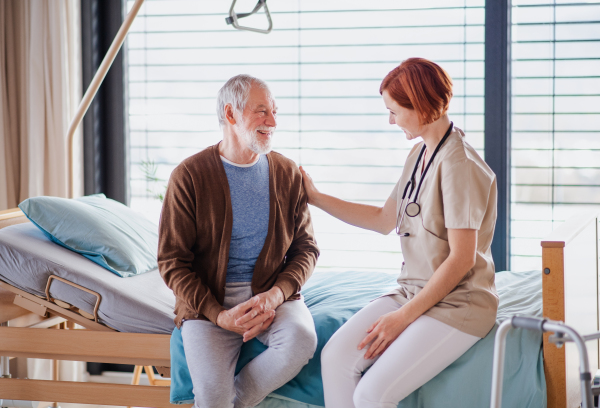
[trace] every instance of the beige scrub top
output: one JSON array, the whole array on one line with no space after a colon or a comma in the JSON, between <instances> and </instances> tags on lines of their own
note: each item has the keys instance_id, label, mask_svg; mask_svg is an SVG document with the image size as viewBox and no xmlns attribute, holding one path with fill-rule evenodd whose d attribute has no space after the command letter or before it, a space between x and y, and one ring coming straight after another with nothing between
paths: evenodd
<instances>
[{"instance_id":1,"label":"beige scrub top","mask_svg":"<svg viewBox=\"0 0 600 408\"><path fill-rule=\"evenodd\" d=\"M468 272L455 289L425 314L468 334L483 338L492 328L495 322L498 305L498 299L495 287L495 268L490 249L494 231L497 213L497 191L495 174L467 142L463 131L454 127L446 142L442 146L425 176L417 202L421 208L420 214L413 218L405 216L400 229L401 233L409 232L410 236L400 238L404 260L398 282L400 287L387 294L404 305L421 291L433 274L449 255L448 229L477 229L476 265ZM397 201L397 213L399 213L404 189L411 175L423 143L415 145L409 154L401 177L390 196ZM420 180L422 165L422 160L415 176L417 186Z\"/></svg>"}]
</instances>

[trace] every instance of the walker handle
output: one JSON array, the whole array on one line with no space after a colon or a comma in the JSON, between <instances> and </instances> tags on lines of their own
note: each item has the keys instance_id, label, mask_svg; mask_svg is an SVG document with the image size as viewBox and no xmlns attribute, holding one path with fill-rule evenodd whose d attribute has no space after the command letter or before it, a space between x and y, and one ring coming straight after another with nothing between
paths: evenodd
<instances>
[{"instance_id":1,"label":"walker handle","mask_svg":"<svg viewBox=\"0 0 600 408\"><path fill-rule=\"evenodd\" d=\"M543 327L547 320L543 319L528 317L524 317L514 316L511 319L511 323L514 328L520 328L537 331L541 332L545 331Z\"/></svg>"}]
</instances>

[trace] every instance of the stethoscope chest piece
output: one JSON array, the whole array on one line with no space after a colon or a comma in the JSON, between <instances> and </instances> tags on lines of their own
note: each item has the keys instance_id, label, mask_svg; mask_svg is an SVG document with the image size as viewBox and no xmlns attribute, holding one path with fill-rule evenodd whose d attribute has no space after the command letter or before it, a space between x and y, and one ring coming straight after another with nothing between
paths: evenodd
<instances>
[{"instance_id":1,"label":"stethoscope chest piece","mask_svg":"<svg viewBox=\"0 0 600 408\"><path fill-rule=\"evenodd\" d=\"M421 209L419 204L415 202L411 202L409 203L408 203L405 210L406 214L410 217L414 217L418 215L419 215Z\"/></svg>"},{"instance_id":2,"label":"stethoscope chest piece","mask_svg":"<svg viewBox=\"0 0 600 408\"><path fill-rule=\"evenodd\" d=\"M421 208L417 202L419 195L419 193L426 175L438 152L451 133L453 126L452 121L446 133L436 147L427 164L422 172L420 181L417 186L415 195L412 202L410 202L415 186L415 175L419 167L421 160L426 149L424 144L418 156L411 176L404 189L398 211L398 215L396 219L396 232L399 236L404 237L410 236L410 233L402 233L401 229L405 214L412 218L420 214ZM405 200L409 201L404 208L404 211L402 210Z\"/></svg>"}]
</instances>

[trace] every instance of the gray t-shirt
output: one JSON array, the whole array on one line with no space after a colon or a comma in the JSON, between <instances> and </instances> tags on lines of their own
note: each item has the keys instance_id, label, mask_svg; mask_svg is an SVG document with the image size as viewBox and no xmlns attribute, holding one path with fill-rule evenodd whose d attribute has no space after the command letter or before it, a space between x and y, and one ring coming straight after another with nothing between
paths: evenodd
<instances>
[{"instance_id":1,"label":"gray t-shirt","mask_svg":"<svg viewBox=\"0 0 600 408\"><path fill-rule=\"evenodd\" d=\"M229 252L229 258L227 269L226 282L251 282L256 261L264 245L268 230L270 206L269 179L269 164L265 155L261 155L256 163L248 165L241 165L233 163L221 156L227 177L230 191L233 215L232 235Z\"/></svg>"}]
</instances>

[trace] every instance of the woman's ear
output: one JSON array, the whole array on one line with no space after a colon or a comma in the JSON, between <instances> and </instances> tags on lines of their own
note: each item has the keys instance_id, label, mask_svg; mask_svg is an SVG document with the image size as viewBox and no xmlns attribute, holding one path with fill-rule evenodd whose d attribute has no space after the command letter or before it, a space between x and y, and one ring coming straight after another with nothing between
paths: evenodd
<instances>
[{"instance_id":1,"label":"woman's ear","mask_svg":"<svg viewBox=\"0 0 600 408\"><path fill-rule=\"evenodd\" d=\"M229 124L234 125L236 124L236 121L234 117L234 111L232 105L228 104L227 104L224 109L225 109L225 118Z\"/></svg>"}]
</instances>

